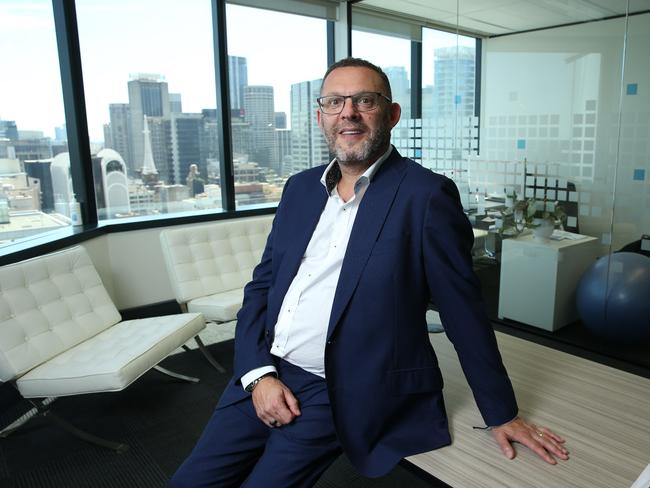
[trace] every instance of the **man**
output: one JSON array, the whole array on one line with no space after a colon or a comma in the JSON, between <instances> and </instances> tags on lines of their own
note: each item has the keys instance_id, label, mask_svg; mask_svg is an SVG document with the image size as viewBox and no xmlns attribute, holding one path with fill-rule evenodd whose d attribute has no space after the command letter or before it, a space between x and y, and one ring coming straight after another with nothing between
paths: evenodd
<instances>
[{"instance_id":1,"label":"man","mask_svg":"<svg viewBox=\"0 0 650 488\"><path fill-rule=\"evenodd\" d=\"M522 442L551 464L568 457L561 438L548 429L532 425L517 417L516 401L485 312L471 260L472 230L464 215L454 183L399 155L390 144L390 132L400 118L400 105L392 102L389 81L381 69L361 59L348 58L332 65L324 76L317 119L335 159L326 167L313 168L288 179L261 261L247 287L236 330L234 374L198 444L172 480L173 486L310 487L343 450L361 474L377 477L390 471L401 458L447 445L451 443L442 395L443 380L427 334L425 315L430 300L437 304L447 334L453 342L483 418L507 457L515 457L510 441Z\"/></svg>"}]
</instances>

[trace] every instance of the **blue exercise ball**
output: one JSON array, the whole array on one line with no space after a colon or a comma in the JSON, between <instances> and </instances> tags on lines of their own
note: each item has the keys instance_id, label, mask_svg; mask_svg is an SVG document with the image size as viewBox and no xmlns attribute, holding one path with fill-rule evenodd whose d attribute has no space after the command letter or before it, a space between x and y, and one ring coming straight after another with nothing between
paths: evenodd
<instances>
[{"instance_id":1,"label":"blue exercise ball","mask_svg":"<svg viewBox=\"0 0 650 488\"><path fill-rule=\"evenodd\" d=\"M628 252L621 252L599 258L584 274L578 284L577 295L577 304L578 312L586 328L599 337L623 344L638 344L642 342L650 342L650 258L640 254Z\"/></svg>"}]
</instances>

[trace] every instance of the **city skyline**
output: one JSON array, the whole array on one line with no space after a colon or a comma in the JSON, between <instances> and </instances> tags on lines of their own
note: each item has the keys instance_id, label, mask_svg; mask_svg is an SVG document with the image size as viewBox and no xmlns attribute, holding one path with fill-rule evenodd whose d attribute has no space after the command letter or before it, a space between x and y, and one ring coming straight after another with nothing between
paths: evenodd
<instances>
[{"instance_id":1,"label":"city skyline","mask_svg":"<svg viewBox=\"0 0 650 488\"><path fill-rule=\"evenodd\" d=\"M170 93L182 93L184 112L200 112L202 108L216 108L212 43L211 11L209 2L183 2L182 7L175 2L146 0L135 2L94 0L77 2L77 8L90 139L94 142L104 142L103 125L110 121L108 103L126 103L128 99L126 85L130 75L143 72L165 74ZM325 21L317 19L227 4L227 15L229 55L248 58L248 85L273 85L275 94L275 111L286 113L290 121L290 86L294 83L320 78L326 68ZM22 2L10 2L0 6L0 47L9 66L16 66L15 73L24 72L36 62L51 83L43 84L41 78L9 77L4 81L5 87L0 95L0 119L15 120L20 130L37 130L54 138L54 129L65 124L51 4L48 0L32 0ZM393 45L396 38L363 32L361 36L355 34L355 53L370 50L382 53L381 66L404 66L410 72L410 59L405 59L402 51ZM128 36L109 36L105 26L118 24L123 32L135 32L140 39L157 39L144 57L139 45ZM290 60L279 60L277 53L280 46L290 46ZM260 42L253 39L249 32L263 32L274 42ZM154 9L164 14L156 17L155 22L141 22ZM423 84L434 73L423 70ZM451 34L440 33L448 44ZM104 56L83 55L103 51ZM175 33L168 36L159 36L161 31ZM193 56L183 56L190 46ZM423 58L423 66L433 61ZM9 48L9 42L21 49Z\"/></svg>"}]
</instances>

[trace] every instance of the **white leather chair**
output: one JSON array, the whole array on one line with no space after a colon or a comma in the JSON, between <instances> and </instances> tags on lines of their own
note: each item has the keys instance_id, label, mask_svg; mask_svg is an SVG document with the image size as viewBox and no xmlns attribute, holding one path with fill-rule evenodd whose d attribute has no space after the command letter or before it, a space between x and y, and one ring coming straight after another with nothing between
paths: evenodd
<instances>
[{"instance_id":1,"label":"white leather chair","mask_svg":"<svg viewBox=\"0 0 650 488\"><path fill-rule=\"evenodd\" d=\"M164 257L173 290L177 301L190 312L202 312L209 321L224 322L234 320L243 300L243 287L251 280L253 268L259 263L271 227L273 215L260 217L231 220L224 220L212 223L174 229L167 229L161 232L160 237Z\"/></svg>"},{"instance_id":2,"label":"white leather chair","mask_svg":"<svg viewBox=\"0 0 650 488\"><path fill-rule=\"evenodd\" d=\"M0 381L13 383L24 398L46 398L39 404L34 403L32 414L39 413L57 397L81 394L123 390L151 368L185 380L198 381L194 378L177 375L157 366L159 362L205 328L205 320L199 312L151 318L122 321L85 249L78 246L73 248L9 265L0 268ZM28 419L29 415L2 431L1 435L7 436ZM125 445L106 442L95 438L99 444L119 450L124 449Z\"/></svg>"},{"instance_id":3,"label":"white leather chair","mask_svg":"<svg viewBox=\"0 0 650 488\"><path fill-rule=\"evenodd\" d=\"M160 235L161 244L167 270L176 300L184 311L202 313L209 322L223 323L235 320L242 303L244 286L251 280L253 269L260 261L273 220L273 215L259 217L224 220L207 224L163 230ZM218 369L223 368L219 365L212 363Z\"/></svg>"}]
</instances>

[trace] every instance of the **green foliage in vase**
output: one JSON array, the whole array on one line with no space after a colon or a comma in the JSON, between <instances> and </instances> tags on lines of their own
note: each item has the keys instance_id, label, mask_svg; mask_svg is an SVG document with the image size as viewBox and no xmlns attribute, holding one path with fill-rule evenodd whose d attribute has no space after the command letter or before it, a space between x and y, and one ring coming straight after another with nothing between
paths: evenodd
<instances>
[{"instance_id":1,"label":"green foliage in vase","mask_svg":"<svg viewBox=\"0 0 650 488\"><path fill-rule=\"evenodd\" d=\"M540 226L539 220L545 220L551 223L556 228L566 223L566 213L558 201L553 202L546 199L540 200L533 198L528 199L516 201L512 207L500 212L503 223L499 230L500 235L518 235L526 228L534 229Z\"/></svg>"}]
</instances>

